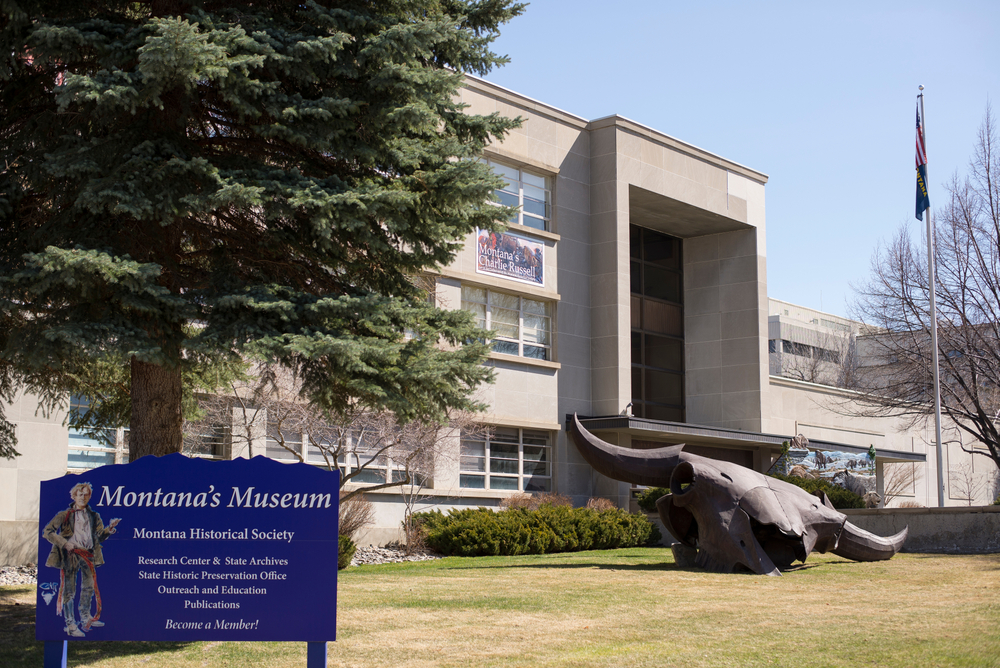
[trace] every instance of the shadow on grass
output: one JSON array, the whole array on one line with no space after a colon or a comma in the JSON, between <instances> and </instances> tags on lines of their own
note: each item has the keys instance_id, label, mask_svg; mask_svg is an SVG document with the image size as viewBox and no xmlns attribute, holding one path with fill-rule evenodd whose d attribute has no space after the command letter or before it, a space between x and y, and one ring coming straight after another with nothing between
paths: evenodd
<instances>
[{"instance_id":1,"label":"shadow on grass","mask_svg":"<svg viewBox=\"0 0 1000 668\"><path fill-rule=\"evenodd\" d=\"M966 557L982 557L985 563L981 566L983 570L1000 570L1000 552L984 553L977 552L973 553L968 552L962 553L946 552L936 553L925 553L905 553L908 558L918 560L927 560L961 556Z\"/></svg>"},{"instance_id":2,"label":"shadow on grass","mask_svg":"<svg viewBox=\"0 0 1000 668\"><path fill-rule=\"evenodd\" d=\"M683 572L704 573L708 571L699 567L681 567L674 563L619 564L599 563L588 561L581 561L572 563L548 563L498 564L471 566L460 565L450 566L443 566L440 570L540 569L552 570L589 569L595 569L613 571L657 572ZM826 564L855 563L850 560L845 559L839 561L835 560L822 563L799 563L780 570L783 573L790 573L803 572ZM754 574L749 571L735 573Z\"/></svg>"},{"instance_id":3,"label":"shadow on grass","mask_svg":"<svg viewBox=\"0 0 1000 668\"><path fill-rule=\"evenodd\" d=\"M35 639L35 604L24 602L24 596L3 596L0 600L0 665L6 668L35 667L43 665L44 642ZM168 653L181 650L191 643L183 642L108 642L74 641L69 643L67 662L70 666L87 665L106 659Z\"/></svg>"},{"instance_id":4,"label":"shadow on grass","mask_svg":"<svg viewBox=\"0 0 1000 668\"><path fill-rule=\"evenodd\" d=\"M791 566L787 568L781 569L781 573L791 573L803 571L819 567L822 564L816 563L799 563ZM839 563L837 562L826 562L829 563Z\"/></svg>"},{"instance_id":5,"label":"shadow on grass","mask_svg":"<svg viewBox=\"0 0 1000 668\"><path fill-rule=\"evenodd\" d=\"M993 557L1000 563L1000 552L919 552L921 553L903 551L902 553L913 559L928 559L955 556L970 556Z\"/></svg>"},{"instance_id":6,"label":"shadow on grass","mask_svg":"<svg viewBox=\"0 0 1000 668\"><path fill-rule=\"evenodd\" d=\"M533 564L474 566L460 566L450 567L445 570L477 570L500 569L596 569L609 571L656 572L673 572L706 573L711 572L698 567L680 567L675 564L622 564L618 565L586 562L571 564ZM781 569L781 573L789 574L807 571L825 565L817 563L807 563L805 564L797 564L785 569ZM734 571L732 575L757 575L749 571ZM842 563L851 563L846 561Z\"/></svg>"},{"instance_id":7,"label":"shadow on grass","mask_svg":"<svg viewBox=\"0 0 1000 668\"><path fill-rule=\"evenodd\" d=\"M452 565L441 565L439 570L485 570L498 569L502 570L519 569L565 570L594 569L616 571L674 571L701 570L697 569L680 568L673 562L647 563L618 563L596 562L584 556L580 561L562 562L539 561L532 563L500 563L467 565L463 563ZM527 556L557 557L561 559L574 559L573 553L555 553L546 555L519 555L510 559ZM474 557L463 557L463 559L477 559ZM493 559L497 557L486 557Z\"/></svg>"},{"instance_id":8,"label":"shadow on grass","mask_svg":"<svg viewBox=\"0 0 1000 668\"><path fill-rule=\"evenodd\" d=\"M577 563L542 563L507 565L500 564L481 567L469 567L459 566L454 569L521 569L525 568L536 569L585 569L594 568L602 570L645 571L687 570L677 567L674 563L652 564L616 564L585 562Z\"/></svg>"}]
</instances>

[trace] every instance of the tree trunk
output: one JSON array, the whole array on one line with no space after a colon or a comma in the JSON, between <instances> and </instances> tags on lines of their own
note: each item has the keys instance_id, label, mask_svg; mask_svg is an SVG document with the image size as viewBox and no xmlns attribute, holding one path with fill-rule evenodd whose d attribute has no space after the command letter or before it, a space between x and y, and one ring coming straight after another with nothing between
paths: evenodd
<instances>
[{"instance_id":1,"label":"tree trunk","mask_svg":"<svg viewBox=\"0 0 1000 668\"><path fill-rule=\"evenodd\" d=\"M129 458L131 462L145 455L161 456L181 451L182 442L182 384L180 370L139 361L133 357L131 361L131 391L132 403L129 442Z\"/></svg>"}]
</instances>

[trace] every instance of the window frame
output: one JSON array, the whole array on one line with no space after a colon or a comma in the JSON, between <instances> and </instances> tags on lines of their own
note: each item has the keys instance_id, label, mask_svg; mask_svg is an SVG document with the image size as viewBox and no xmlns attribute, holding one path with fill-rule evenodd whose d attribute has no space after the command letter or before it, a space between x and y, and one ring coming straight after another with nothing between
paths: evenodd
<instances>
[{"instance_id":1,"label":"window frame","mask_svg":"<svg viewBox=\"0 0 1000 668\"><path fill-rule=\"evenodd\" d=\"M684 422L686 418L686 362L684 358L684 252L683 239L632 223L629 227L629 267L631 358L630 371L631 400L635 416L672 422ZM654 363L652 339L680 345L680 356L676 365L670 366ZM672 386L677 384L679 388L675 396L653 393L652 388ZM650 285L665 285L662 277L672 277L668 290L654 293L648 289ZM657 276L661 277L659 282L652 280Z\"/></svg>"},{"instance_id":2,"label":"window frame","mask_svg":"<svg viewBox=\"0 0 1000 668\"><path fill-rule=\"evenodd\" d=\"M485 161L496 175L507 180L508 186L514 186L517 190L517 202L504 202L502 193L514 196L512 189L508 188L503 188L493 191L496 198L495 204L514 206L518 207L518 212L515 217L506 222L519 225L532 229L547 232L551 232L552 222L552 179L551 175L540 172L487 157ZM529 201L543 203L544 214L539 216L536 212L525 212L525 196L526 188L530 194L534 190L541 190L543 199L528 197ZM506 174L496 168L504 170L516 171L517 181L512 180L513 174ZM541 181L543 185L531 182L531 178ZM526 174L530 179L525 179Z\"/></svg>"},{"instance_id":3,"label":"window frame","mask_svg":"<svg viewBox=\"0 0 1000 668\"><path fill-rule=\"evenodd\" d=\"M264 455L270 459L281 462L293 462L306 461L307 450L303 450L307 445L306 432L292 428L283 430L279 421L268 420L266 425ZM291 450L284 446L298 443L298 450ZM276 457L272 455L272 451L279 453L284 453L285 456ZM281 440L274 436L275 430ZM297 436L297 440L288 436ZM301 459L296 456L296 452Z\"/></svg>"},{"instance_id":4,"label":"window frame","mask_svg":"<svg viewBox=\"0 0 1000 668\"><path fill-rule=\"evenodd\" d=\"M120 427L102 430L108 432L114 432L113 444L109 436L108 442L102 445L99 440L85 431L70 427L68 431L67 464L67 471L74 472L88 471L98 467L106 465L127 463L129 456L128 443L129 427ZM90 400L86 397L74 394L70 396L69 413L90 406ZM91 455L103 456L104 461L85 461L83 466L74 466L74 452L81 453L76 456L82 458Z\"/></svg>"},{"instance_id":5,"label":"window frame","mask_svg":"<svg viewBox=\"0 0 1000 668\"><path fill-rule=\"evenodd\" d=\"M554 339L553 334L554 302L478 285L463 283L461 287L461 308L474 314L481 329L493 331L495 335L488 340L494 353L508 354L527 359L554 362ZM518 299L517 314L517 337L498 335L494 327L494 310L514 311L514 309L497 304L492 296L501 295ZM525 330L545 331L547 343L540 343L525 338ZM482 290L485 294L485 302L467 298L467 290ZM530 318L540 318L548 327L525 327L526 315ZM541 305L546 313L537 313L526 310L525 300ZM517 353L496 349L504 343L508 344L517 343ZM526 347L543 351L544 357L525 354ZM479 311L466 305L474 305L484 307L484 316L480 318ZM501 322L500 325L510 327L514 324Z\"/></svg>"},{"instance_id":6,"label":"window frame","mask_svg":"<svg viewBox=\"0 0 1000 668\"><path fill-rule=\"evenodd\" d=\"M336 459L336 464L345 477L357 470L363 471L362 475L368 474L378 479L361 479L355 478L346 480L347 484L366 485L384 485L398 482L397 477L405 477L405 467L391 457L392 447L388 451L379 453L379 448L358 448L364 445L364 437L359 435L357 429L351 429L348 434L346 447L344 453ZM431 478L414 472L411 484L433 487ZM317 459L307 458L305 462L316 465L325 465L321 458ZM364 465L360 465L363 459ZM305 440L307 435L303 434Z\"/></svg>"},{"instance_id":7,"label":"window frame","mask_svg":"<svg viewBox=\"0 0 1000 668\"><path fill-rule=\"evenodd\" d=\"M460 439L459 466L459 489L470 490L517 492L551 492L553 488L553 457L554 446L551 431L513 427L494 427L489 435L468 437L464 433ZM517 446L517 460L509 456L494 456L493 445ZM494 471L494 462L513 462L516 461L516 472ZM526 462L544 462L545 473L526 472L525 466ZM542 457L538 459L525 458L525 447L540 449ZM526 488L526 481L545 481L544 489ZM467 445L482 446L482 454L468 454ZM497 433L507 433L516 432L516 441L505 438L497 438ZM514 486L497 486L493 480L517 481ZM482 479L483 486L475 486L467 484L472 479ZM467 462L473 459L481 460L481 466L469 466ZM537 442L544 439L544 443Z\"/></svg>"},{"instance_id":8,"label":"window frame","mask_svg":"<svg viewBox=\"0 0 1000 668\"><path fill-rule=\"evenodd\" d=\"M218 423L201 425L197 432L197 444L208 444L212 449L211 453L193 451L195 446L190 437L185 436L182 442L182 454L189 457L220 461L227 461L232 459L232 424Z\"/></svg>"}]
</instances>

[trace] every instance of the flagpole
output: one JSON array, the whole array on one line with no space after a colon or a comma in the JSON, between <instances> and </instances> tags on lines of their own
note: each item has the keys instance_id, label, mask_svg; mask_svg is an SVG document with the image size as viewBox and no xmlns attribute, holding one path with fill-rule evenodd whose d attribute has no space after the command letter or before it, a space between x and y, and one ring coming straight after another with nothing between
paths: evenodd
<instances>
[{"instance_id":1,"label":"flagpole","mask_svg":"<svg viewBox=\"0 0 1000 668\"><path fill-rule=\"evenodd\" d=\"M937 479L938 487L938 507L945 507L944 463L942 443L940 384L939 359L936 313L936 277L934 255L934 237L929 200L927 200L928 205L925 210L928 256L928 266L930 309L930 321L932 353L935 421ZM919 97L921 118L920 130L926 155L926 118L924 107L923 85L919 85ZM925 164L924 173L924 183L928 183Z\"/></svg>"}]
</instances>

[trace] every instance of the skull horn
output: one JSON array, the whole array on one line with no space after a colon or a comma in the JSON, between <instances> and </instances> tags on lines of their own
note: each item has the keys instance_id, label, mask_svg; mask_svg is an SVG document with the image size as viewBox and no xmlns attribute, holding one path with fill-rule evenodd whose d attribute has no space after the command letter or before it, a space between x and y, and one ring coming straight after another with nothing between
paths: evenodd
<instances>
[{"instance_id":1,"label":"skull horn","mask_svg":"<svg viewBox=\"0 0 1000 668\"><path fill-rule=\"evenodd\" d=\"M885 537L878 536L846 522L840 535L836 548L831 551L838 556L857 561L867 561L888 560L897 553L905 542L908 532L908 527L893 536Z\"/></svg>"},{"instance_id":2,"label":"skull horn","mask_svg":"<svg viewBox=\"0 0 1000 668\"><path fill-rule=\"evenodd\" d=\"M571 435L584 459L598 472L610 478L635 484L657 487L668 487L675 467L680 461L683 444L674 446L638 451L609 444L598 438L584 428L574 412L571 428Z\"/></svg>"}]
</instances>

